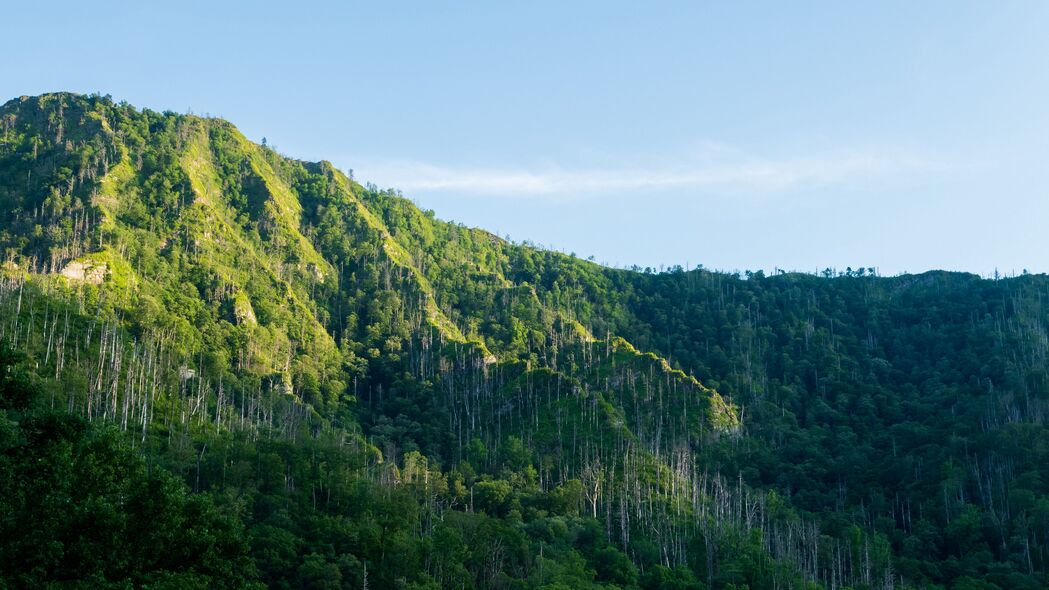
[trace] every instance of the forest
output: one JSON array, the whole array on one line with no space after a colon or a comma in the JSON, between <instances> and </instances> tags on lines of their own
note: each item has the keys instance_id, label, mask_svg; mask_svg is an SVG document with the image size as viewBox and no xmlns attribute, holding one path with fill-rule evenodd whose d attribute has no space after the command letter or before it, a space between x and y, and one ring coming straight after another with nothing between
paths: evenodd
<instances>
[{"instance_id":1,"label":"forest","mask_svg":"<svg viewBox=\"0 0 1049 590\"><path fill-rule=\"evenodd\" d=\"M362 183L327 162L301 162L250 140L224 119L138 109L107 96L58 93L13 99L0 107L0 588L635 589L1049 589L1049 276L988 277L948 272L883 277L867 266L810 274L613 268L439 219L393 190Z\"/></svg>"}]
</instances>

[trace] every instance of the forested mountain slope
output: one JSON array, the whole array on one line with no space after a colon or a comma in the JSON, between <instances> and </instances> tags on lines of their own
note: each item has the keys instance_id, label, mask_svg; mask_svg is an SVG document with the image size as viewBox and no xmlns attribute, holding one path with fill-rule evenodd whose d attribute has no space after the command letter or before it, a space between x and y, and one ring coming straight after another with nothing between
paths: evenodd
<instances>
[{"instance_id":1,"label":"forested mountain slope","mask_svg":"<svg viewBox=\"0 0 1049 590\"><path fill-rule=\"evenodd\" d=\"M996 281L951 272L884 278L853 270L838 276L732 274L679 269L663 272L612 269L438 220L395 193L359 184L329 164L296 161L249 141L225 120L138 110L104 97L56 94L15 99L0 107L0 337L4 380L0 426L0 576L9 587L84 587L531 588L1046 587L1049 504L1046 419L1049 278L1029 275Z\"/></svg>"}]
</instances>

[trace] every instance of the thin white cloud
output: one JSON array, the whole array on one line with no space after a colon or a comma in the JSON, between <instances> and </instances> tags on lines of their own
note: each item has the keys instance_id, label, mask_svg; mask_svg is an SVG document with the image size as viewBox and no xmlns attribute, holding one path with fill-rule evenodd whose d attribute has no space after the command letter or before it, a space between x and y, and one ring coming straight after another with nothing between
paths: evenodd
<instances>
[{"instance_id":1,"label":"thin white cloud","mask_svg":"<svg viewBox=\"0 0 1049 590\"><path fill-rule=\"evenodd\" d=\"M942 172L949 167L940 162L919 156L881 152L855 152L791 158L755 158L724 150L716 159L702 157L668 166L634 167L606 167L573 169L557 166L532 169L452 167L422 162L366 162L356 170L358 178L399 189L408 194L415 192L442 192L470 195L521 197L585 197L639 191L683 190L755 193L779 192L803 188L878 180L905 174Z\"/></svg>"}]
</instances>

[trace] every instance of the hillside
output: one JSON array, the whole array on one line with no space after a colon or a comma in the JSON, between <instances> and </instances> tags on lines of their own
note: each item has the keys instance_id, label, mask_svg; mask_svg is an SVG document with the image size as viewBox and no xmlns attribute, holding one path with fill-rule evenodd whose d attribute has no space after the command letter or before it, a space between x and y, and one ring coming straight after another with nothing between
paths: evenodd
<instances>
[{"instance_id":1,"label":"hillside","mask_svg":"<svg viewBox=\"0 0 1049 590\"><path fill-rule=\"evenodd\" d=\"M0 336L4 381L0 420L0 576L9 587L61 587L548 588L1041 588L1047 585L1049 517L1049 371L1049 277L1027 275L995 281L954 272L879 278L865 271L745 276L680 268L660 273L612 269L439 220L393 191L360 184L328 163L301 162L251 142L225 120L136 109L106 97L55 94L15 99L0 107Z\"/></svg>"}]
</instances>

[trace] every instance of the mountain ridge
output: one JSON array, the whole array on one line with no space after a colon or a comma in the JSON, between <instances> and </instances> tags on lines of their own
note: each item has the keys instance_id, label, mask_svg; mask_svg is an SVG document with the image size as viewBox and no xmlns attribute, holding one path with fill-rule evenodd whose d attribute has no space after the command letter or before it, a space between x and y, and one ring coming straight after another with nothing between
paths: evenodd
<instances>
[{"instance_id":1,"label":"mountain ridge","mask_svg":"<svg viewBox=\"0 0 1049 590\"><path fill-rule=\"evenodd\" d=\"M257 566L235 579L204 563L211 584L338 587L709 587L1036 587L1045 581L1049 496L1043 486L1045 421L1049 414L1049 279L1031 274L999 281L942 271L882 278L858 269L839 276L734 274L676 268L662 274L615 269L435 219L395 192L358 184L326 162L302 162L250 142L227 121L137 109L104 97L62 93L11 100L0 107L0 241L4 259L0 292L0 343L24 360L4 360L9 374L25 374L35 393L13 386L0 440L38 441L30 426L54 410L85 423L65 433L71 444L112 427L117 446L160 466L244 529L231 550ZM98 574L140 585L187 572L143 560L138 569ZM30 549L43 578L20 578L15 587L41 583L61 565ZM32 443L2 443L11 465L38 452ZM9 513L37 515L27 498ZM438 554L436 538L459 553Z\"/></svg>"}]
</instances>

